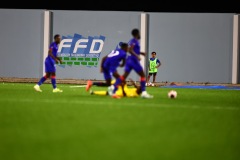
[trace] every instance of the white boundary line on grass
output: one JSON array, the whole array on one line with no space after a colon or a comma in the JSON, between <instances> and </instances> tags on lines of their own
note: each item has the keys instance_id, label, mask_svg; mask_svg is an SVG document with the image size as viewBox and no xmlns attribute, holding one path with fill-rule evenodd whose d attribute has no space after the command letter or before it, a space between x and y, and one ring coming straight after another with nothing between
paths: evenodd
<instances>
[{"instance_id":1,"label":"white boundary line on grass","mask_svg":"<svg viewBox=\"0 0 240 160\"><path fill-rule=\"evenodd\" d=\"M229 110L240 111L240 108L238 107L222 107L216 106L210 107L194 106L187 106L183 105L173 106L169 104L169 105L164 104L164 105L159 104L159 105L152 103L147 104L149 105L141 106L136 106L136 103L129 103L129 102L125 104L123 103L107 102L83 101L74 101L58 100L57 102L59 103L76 104L85 104L89 106L97 104L102 104L105 106L123 106L123 107L127 106L143 108L143 107L148 108L148 107L159 108L176 108L193 109L202 109L219 110ZM47 100L29 99L16 99L6 98L4 99L0 99L0 102L9 102L7 103L15 102L28 103L26 102L33 103L31 102L48 103L56 103L56 101L53 100ZM118 101L120 100L115 100Z\"/></svg>"},{"instance_id":2,"label":"white boundary line on grass","mask_svg":"<svg viewBox=\"0 0 240 160\"><path fill-rule=\"evenodd\" d=\"M78 85L74 86L68 86L71 88L79 88L86 87L86 85Z\"/></svg>"},{"instance_id":3,"label":"white boundary line on grass","mask_svg":"<svg viewBox=\"0 0 240 160\"><path fill-rule=\"evenodd\" d=\"M86 85L74 85L72 86L62 86L60 87L64 87L77 88L86 87ZM14 83L7 83L9 82L5 83L4 82L0 83L0 85L14 85L12 86L17 85ZM27 86L33 86L36 84L33 84L21 83L22 85ZM16 84L18 85L21 84L19 83ZM63 85L61 84L56 84L59 85ZM52 85L50 83L47 84Z\"/></svg>"}]
</instances>

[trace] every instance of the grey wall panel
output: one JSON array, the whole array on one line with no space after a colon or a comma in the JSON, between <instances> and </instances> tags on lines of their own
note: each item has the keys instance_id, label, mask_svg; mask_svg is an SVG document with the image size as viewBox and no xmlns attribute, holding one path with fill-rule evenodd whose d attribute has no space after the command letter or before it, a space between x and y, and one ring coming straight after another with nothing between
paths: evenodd
<instances>
[{"instance_id":1,"label":"grey wall panel","mask_svg":"<svg viewBox=\"0 0 240 160\"><path fill-rule=\"evenodd\" d=\"M140 12L135 12L101 11L71 11L53 10L53 34L59 33L63 36L72 36L76 34L82 35L84 37L93 36L99 36L101 35L105 37L105 40L102 52L101 51L100 59L105 55L109 53L113 49L115 49L116 45L121 41L128 41L131 37L131 30L134 28L140 28ZM99 71L99 62L98 65L94 67L80 66L82 65L77 66L71 65L73 66L66 65L65 68L57 66L57 78L64 78L91 79L104 80L103 75ZM133 71L129 77L133 78L138 80L137 76ZM122 75L123 71L123 68L119 68L119 71Z\"/></svg>"},{"instance_id":2,"label":"grey wall panel","mask_svg":"<svg viewBox=\"0 0 240 160\"><path fill-rule=\"evenodd\" d=\"M232 55L233 16L235 14L227 13L229 14L219 13L149 13L149 53L153 51L157 51L157 56L162 61L162 65L159 69L157 77L157 81L173 81L184 82L188 81L199 82L226 83L231 83Z\"/></svg>"},{"instance_id":3,"label":"grey wall panel","mask_svg":"<svg viewBox=\"0 0 240 160\"><path fill-rule=\"evenodd\" d=\"M151 12L149 15L149 52L156 51L158 56L162 62L162 65L157 76L157 81L175 81L184 82L188 81L201 82L226 83L231 83L232 55L232 40L233 18L234 14L228 13L155 13ZM44 10L0 9L0 49L0 77L19 77L38 78L42 76L43 57L43 14ZM63 36L72 36L77 33L85 37L104 36L105 38L103 49L100 56L100 59L116 46L121 41L128 41L131 37L131 30L134 28L140 28L140 16L141 12L95 11L71 11L53 10L53 26L52 30L53 34L59 33ZM87 79L94 79L103 80L103 76L99 71L99 63L96 67L78 66L68 66L63 67L57 66L57 72L58 78ZM130 77L138 81L138 77L133 71ZM120 68L118 72L123 73L123 68Z\"/></svg>"},{"instance_id":4,"label":"grey wall panel","mask_svg":"<svg viewBox=\"0 0 240 160\"><path fill-rule=\"evenodd\" d=\"M43 10L34 10L0 9L0 49L0 77L15 77L26 78L24 77L33 78L39 78L42 74L42 54L43 34L42 36L43 29L42 25L43 15Z\"/></svg>"}]
</instances>

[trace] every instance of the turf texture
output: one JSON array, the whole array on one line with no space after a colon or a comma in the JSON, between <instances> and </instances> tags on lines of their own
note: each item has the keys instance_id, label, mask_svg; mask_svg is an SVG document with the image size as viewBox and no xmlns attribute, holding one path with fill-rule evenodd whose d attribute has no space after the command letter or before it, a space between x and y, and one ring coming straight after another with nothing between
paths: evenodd
<instances>
[{"instance_id":1,"label":"turf texture","mask_svg":"<svg viewBox=\"0 0 240 160\"><path fill-rule=\"evenodd\" d=\"M240 91L236 90L185 89L183 88L175 88L179 96L175 99L169 99L166 94L171 88L147 87L148 92L154 95L154 99L130 98L113 99L108 96L103 96L91 95L86 91L84 87L73 87L69 84L58 84L59 88L63 89L63 93L52 93L52 89L51 84L44 84L41 86L43 93L36 92L33 88L34 84L28 83L0 83L0 160L206 160L240 160ZM103 87L93 87L92 90L107 90Z\"/></svg>"}]
</instances>

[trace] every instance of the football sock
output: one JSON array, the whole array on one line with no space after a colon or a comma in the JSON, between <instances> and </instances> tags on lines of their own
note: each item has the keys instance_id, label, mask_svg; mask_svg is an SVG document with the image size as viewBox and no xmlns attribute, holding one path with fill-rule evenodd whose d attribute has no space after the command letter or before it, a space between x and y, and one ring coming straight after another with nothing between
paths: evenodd
<instances>
[{"instance_id":1,"label":"football sock","mask_svg":"<svg viewBox=\"0 0 240 160\"><path fill-rule=\"evenodd\" d=\"M39 86L45 82L47 78L48 77L44 76L39 80L38 84Z\"/></svg>"},{"instance_id":2,"label":"football sock","mask_svg":"<svg viewBox=\"0 0 240 160\"><path fill-rule=\"evenodd\" d=\"M51 77L51 82L54 89L56 88L56 77L54 76Z\"/></svg>"},{"instance_id":3,"label":"football sock","mask_svg":"<svg viewBox=\"0 0 240 160\"><path fill-rule=\"evenodd\" d=\"M140 79L140 83L142 92L146 90L146 81L145 77L141 77Z\"/></svg>"},{"instance_id":4,"label":"football sock","mask_svg":"<svg viewBox=\"0 0 240 160\"><path fill-rule=\"evenodd\" d=\"M124 79L124 77L120 76L121 77L117 78L115 84L114 82L114 87L113 94L118 90L118 86L121 84Z\"/></svg>"}]
</instances>

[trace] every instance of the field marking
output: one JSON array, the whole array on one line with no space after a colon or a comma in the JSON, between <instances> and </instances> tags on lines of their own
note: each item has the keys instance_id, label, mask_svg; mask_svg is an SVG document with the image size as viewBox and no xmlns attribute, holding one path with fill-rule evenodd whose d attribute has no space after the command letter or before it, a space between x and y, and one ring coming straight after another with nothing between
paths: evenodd
<instances>
[{"instance_id":1,"label":"field marking","mask_svg":"<svg viewBox=\"0 0 240 160\"><path fill-rule=\"evenodd\" d=\"M237 88L230 88L222 89L224 88L219 89L215 89L201 88L184 88L178 87L180 88L176 87L165 87L159 86L161 87L157 87L155 88L168 89L192 89L207 90L231 90L231 91L235 90L239 91L240 90L239 88L235 89ZM37 83L28 84L30 83L24 82L0 82L0 85L13 85L11 86L17 85L32 86L33 86ZM66 84L58 83L57 85L61 87L59 88L66 88L64 87L73 88L82 88L88 86L86 85L77 85L67 86L70 84ZM44 83L50 85L52 84L50 83ZM239 87L238 85L237 87Z\"/></svg>"},{"instance_id":2,"label":"field marking","mask_svg":"<svg viewBox=\"0 0 240 160\"><path fill-rule=\"evenodd\" d=\"M88 86L86 85L78 85L74 86L68 86L71 88L80 88Z\"/></svg>"},{"instance_id":3,"label":"field marking","mask_svg":"<svg viewBox=\"0 0 240 160\"><path fill-rule=\"evenodd\" d=\"M60 84L57 85L61 87L59 88L66 88L64 87L68 88L66 87L71 88L83 88L87 86L88 85L77 85L67 86ZM11 83L7 83L7 84L3 82L4 83L0 83L0 85L10 85L12 86L17 85L13 83L9 84ZM36 84L34 83L32 84L23 84L21 85L28 86L32 86L32 87ZM46 83L50 85L52 84L48 83ZM16 84L19 85L20 83Z\"/></svg>"},{"instance_id":4,"label":"field marking","mask_svg":"<svg viewBox=\"0 0 240 160\"><path fill-rule=\"evenodd\" d=\"M204 109L223 110L229 110L240 111L240 108L238 107L222 107L218 106L208 107L203 107L195 105L193 106L187 106L183 105L173 106L171 104L167 105L166 104L162 105L162 104L157 105L156 103L148 103L148 105L141 106L137 106L136 103L122 103L108 102L104 102L96 101L98 102L90 101L80 101L73 100L75 101L63 100L58 100L57 103L74 104L83 104L91 106L92 105L100 104L106 106L112 105L117 106L125 106L138 107L142 107L149 108L147 107L160 108L175 108L194 109ZM52 100L48 100L30 99L15 99L7 98L9 99L4 98L6 99L0 99L0 102L13 102L30 103L34 102L43 103L56 103L56 101ZM118 100L116 99L116 101L120 101Z\"/></svg>"}]
</instances>

